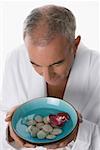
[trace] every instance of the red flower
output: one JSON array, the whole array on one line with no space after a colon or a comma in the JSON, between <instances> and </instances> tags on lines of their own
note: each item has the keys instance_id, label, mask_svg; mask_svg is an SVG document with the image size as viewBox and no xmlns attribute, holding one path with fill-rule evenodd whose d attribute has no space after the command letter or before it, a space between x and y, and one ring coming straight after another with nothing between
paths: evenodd
<instances>
[{"instance_id":1,"label":"red flower","mask_svg":"<svg viewBox=\"0 0 100 150\"><path fill-rule=\"evenodd\" d=\"M64 123L70 119L70 118L69 114L64 112L61 112L56 115L52 115L54 114L49 115L49 119L50 123L53 127L60 126L60 127L64 125Z\"/></svg>"}]
</instances>

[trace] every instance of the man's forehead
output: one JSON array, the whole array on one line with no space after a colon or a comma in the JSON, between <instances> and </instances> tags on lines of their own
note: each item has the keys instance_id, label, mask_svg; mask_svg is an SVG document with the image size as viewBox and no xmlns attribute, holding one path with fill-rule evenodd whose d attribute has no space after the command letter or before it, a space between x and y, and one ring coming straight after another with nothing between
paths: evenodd
<instances>
[{"instance_id":1,"label":"man's forehead","mask_svg":"<svg viewBox=\"0 0 100 150\"><path fill-rule=\"evenodd\" d=\"M68 51L69 48L68 47L66 40L66 38L61 36L58 36L55 38L49 43L45 45L34 45L31 40L32 39L28 39L26 36L26 41L25 41L28 51L30 59L33 64L38 64L36 65L43 66L48 65L48 66L59 62L60 61L64 60Z\"/></svg>"},{"instance_id":2,"label":"man's forehead","mask_svg":"<svg viewBox=\"0 0 100 150\"><path fill-rule=\"evenodd\" d=\"M36 47L34 46L42 47L46 47L51 45L54 46L54 47L60 45L58 46L62 46L63 49L63 46L68 46L70 44L66 37L63 36L59 34L54 36L53 36L50 38L45 36L39 35L41 36L37 35L34 37L34 35L32 39L32 37L28 35L25 37L25 42L27 46L28 44L29 48L30 46L33 47L31 46Z\"/></svg>"}]
</instances>

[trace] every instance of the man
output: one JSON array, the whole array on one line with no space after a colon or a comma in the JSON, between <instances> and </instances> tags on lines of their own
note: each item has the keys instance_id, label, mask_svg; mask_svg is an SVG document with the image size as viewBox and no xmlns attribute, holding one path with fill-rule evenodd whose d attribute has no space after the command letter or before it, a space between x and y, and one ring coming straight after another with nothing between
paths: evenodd
<instances>
[{"instance_id":1,"label":"man","mask_svg":"<svg viewBox=\"0 0 100 150\"><path fill-rule=\"evenodd\" d=\"M23 35L25 44L11 54L6 63L2 94L3 104L2 108L7 110L12 109L7 113L6 120L8 122L9 128L7 128L8 132L8 140L10 141L14 140L16 145L20 145L20 147L36 147L34 145L27 143L21 139L13 132L11 124L11 119L12 115L15 110L17 105L21 104L31 99L39 97L48 96L57 97L68 101L82 114L83 118L83 122L78 131L78 136L77 131L73 139L74 143L70 146L69 138L61 142L48 146L47 145L48 149L63 148L68 149L79 150L81 149L86 150L90 150L99 149L99 141L98 143L99 135L98 131L100 127L100 89L100 56L94 52L90 51L85 47L80 44L80 36L75 38L75 33L76 25L75 18L70 10L62 7L50 5L34 9L31 13L26 19L24 23L24 33ZM13 107L13 109L10 108Z\"/></svg>"}]
</instances>

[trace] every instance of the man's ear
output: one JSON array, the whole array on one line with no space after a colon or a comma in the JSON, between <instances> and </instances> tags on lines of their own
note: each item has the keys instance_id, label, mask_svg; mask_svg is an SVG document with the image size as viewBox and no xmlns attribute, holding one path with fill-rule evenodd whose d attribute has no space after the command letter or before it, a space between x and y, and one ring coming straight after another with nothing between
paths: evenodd
<instances>
[{"instance_id":1,"label":"man's ear","mask_svg":"<svg viewBox=\"0 0 100 150\"><path fill-rule=\"evenodd\" d=\"M77 49L81 39L81 36L77 36L77 37L74 42L74 51L76 54Z\"/></svg>"},{"instance_id":2,"label":"man's ear","mask_svg":"<svg viewBox=\"0 0 100 150\"><path fill-rule=\"evenodd\" d=\"M72 45L71 51L74 55L75 56L78 48L79 42L80 44L81 36L77 36L77 37L74 41Z\"/></svg>"}]
</instances>

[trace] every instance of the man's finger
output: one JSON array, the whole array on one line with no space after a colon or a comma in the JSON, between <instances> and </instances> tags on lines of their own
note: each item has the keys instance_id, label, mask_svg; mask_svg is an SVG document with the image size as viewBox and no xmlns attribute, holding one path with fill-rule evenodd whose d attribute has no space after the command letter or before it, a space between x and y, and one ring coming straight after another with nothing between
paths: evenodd
<instances>
[{"instance_id":1,"label":"man's finger","mask_svg":"<svg viewBox=\"0 0 100 150\"><path fill-rule=\"evenodd\" d=\"M46 148L52 150L50 149L54 149L58 148L58 144L56 143L54 144L50 144L43 146Z\"/></svg>"},{"instance_id":2,"label":"man's finger","mask_svg":"<svg viewBox=\"0 0 100 150\"><path fill-rule=\"evenodd\" d=\"M46 149L49 150L56 150L54 149Z\"/></svg>"},{"instance_id":3,"label":"man's finger","mask_svg":"<svg viewBox=\"0 0 100 150\"><path fill-rule=\"evenodd\" d=\"M67 146L69 142L66 140L65 140L59 144L59 148L61 148Z\"/></svg>"},{"instance_id":4,"label":"man's finger","mask_svg":"<svg viewBox=\"0 0 100 150\"><path fill-rule=\"evenodd\" d=\"M11 121L12 115L6 115L5 121L7 122Z\"/></svg>"},{"instance_id":5,"label":"man's finger","mask_svg":"<svg viewBox=\"0 0 100 150\"><path fill-rule=\"evenodd\" d=\"M77 112L78 114L79 119L79 123L82 123L83 121L83 119L81 113Z\"/></svg>"},{"instance_id":6,"label":"man's finger","mask_svg":"<svg viewBox=\"0 0 100 150\"><path fill-rule=\"evenodd\" d=\"M14 107L13 107L7 112L5 120L5 121L9 122L7 121L11 121L12 116L15 111L19 105L18 105Z\"/></svg>"},{"instance_id":7,"label":"man's finger","mask_svg":"<svg viewBox=\"0 0 100 150\"><path fill-rule=\"evenodd\" d=\"M24 146L24 147L29 148L35 148L37 146L29 143L25 143Z\"/></svg>"},{"instance_id":8,"label":"man's finger","mask_svg":"<svg viewBox=\"0 0 100 150\"><path fill-rule=\"evenodd\" d=\"M23 147L23 146L25 142L15 134L12 128L11 123L10 121L9 124L10 135L19 146Z\"/></svg>"}]
</instances>

